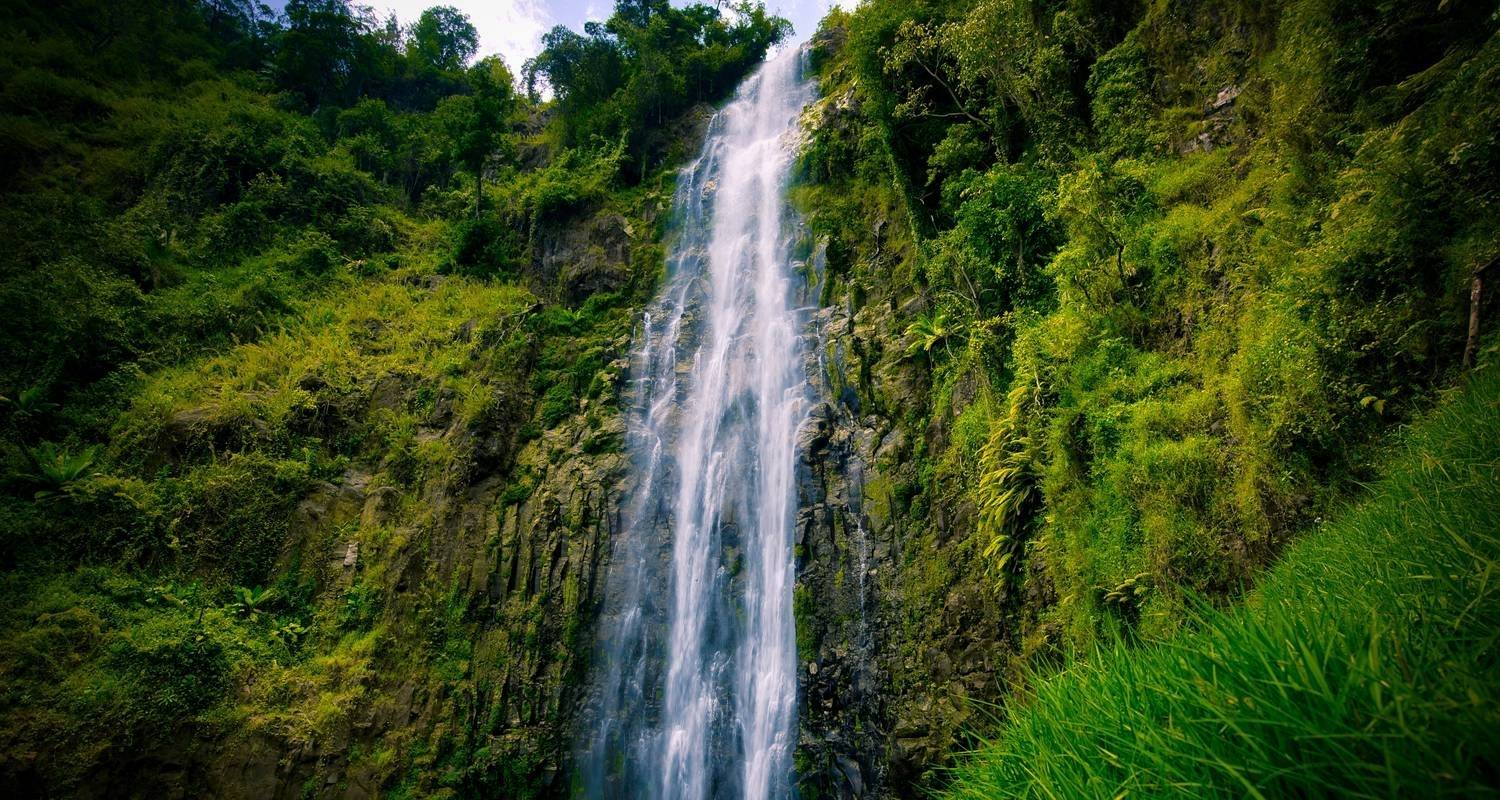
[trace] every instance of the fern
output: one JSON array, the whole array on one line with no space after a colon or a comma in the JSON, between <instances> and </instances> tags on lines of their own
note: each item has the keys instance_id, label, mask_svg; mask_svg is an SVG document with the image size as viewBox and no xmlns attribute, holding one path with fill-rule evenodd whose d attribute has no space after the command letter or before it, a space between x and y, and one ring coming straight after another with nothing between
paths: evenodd
<instances>
[{"instance_id":1,"label":"fern","mask_svg":"<svg viewBox=\"0 0 1500 800\"><path fill-rule=\"evenodd\" d=\"M75 484L87 476L96 458L98 447L94 446L72 454L59 448L53 442L44 442L26 452L33 471L23 477L38 487L35 498L44 499L65 493Z\"/></svg>"},{"instance_id":2,"label":"fern","mask_svg":"<svg viewBox=\"0 0 1500 800\"><path fill-rule=\"evenodd\" d=\"M1023 426L1028 406L1036 404L1032 385L1022 384L1012 389L1007 396L1006 414L998 420L981 452L981 471L978 488L981 529L986 538L982 554L997 579L1002 593L1006 590L1022 545L1021 532L1026 513L1037 498L1036 479L1036 447Z\"/></svg>"}]
</instances>

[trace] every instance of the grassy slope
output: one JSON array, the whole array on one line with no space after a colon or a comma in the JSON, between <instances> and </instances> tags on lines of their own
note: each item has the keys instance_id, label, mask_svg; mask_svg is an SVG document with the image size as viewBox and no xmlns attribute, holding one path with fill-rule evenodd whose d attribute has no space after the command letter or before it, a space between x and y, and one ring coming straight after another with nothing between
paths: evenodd
<instances>
[{"instance_id":1,"label":"grassy slope","mask_svg":"<svg viewBox=\"0 0 1500 800\"><path fill-rule=\"evenodd\" d=\"M1109 648L1053 677L1042 678L999 735L958 767L950 797L1285 796L1493 796L1500 768L1500 666L1496 660L1500 615L1500 588L1495 574L1500 552L1500 371L1490 369L1409 434L1409 444L1364 502L1293 546L1244 607L1225 613L1205 610L1194 631L1142 649Z\"/></svg>"}]
</instances>

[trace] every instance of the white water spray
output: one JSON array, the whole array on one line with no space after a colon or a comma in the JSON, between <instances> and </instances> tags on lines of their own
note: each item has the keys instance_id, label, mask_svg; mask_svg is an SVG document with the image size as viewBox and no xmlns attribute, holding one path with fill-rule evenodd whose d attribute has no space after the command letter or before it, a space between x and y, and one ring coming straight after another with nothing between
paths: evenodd
<instances>
[{"instance_id":1,"label":"white water spray","mask_svg":"<svg viewBox=\"0 0 1500 800\"><path fill-rule=\"evenodd\" d=\"M812 405L799 342L805 323L792 299L801 279L793 270L791 246L796 228L785 199L800 112L811 96L799 51L785 51L766 63L744 83L733 101L716 115L700 156L682 176L674 203L677 225L667 284L643 322L635 358L630 440L634 482L613 556L593 691L578 766L584 793L593 797L782 799L791 795L792 754L796 744L796 647L793 611L796 436Z\"/></svg>"}]
</instances>

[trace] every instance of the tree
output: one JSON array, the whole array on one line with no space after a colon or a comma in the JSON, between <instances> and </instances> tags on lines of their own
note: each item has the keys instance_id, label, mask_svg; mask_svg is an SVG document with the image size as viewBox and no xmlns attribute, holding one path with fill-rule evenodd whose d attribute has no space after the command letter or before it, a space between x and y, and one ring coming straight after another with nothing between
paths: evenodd
<instances>
[{"instance_id":1,"label":"tree","mask_svg":"<svg viewBox=\"0 0 1500 800\"><path fill-rule=\"evenodd\" d=\"M623 82L625 64L617 42L597 23L592 22L585 24L585 33L581 35L563 26L556 26L542 37L542 51L522 67L528 93L538 99L545 89L571 109L585 108L606 101Z\"/></svg>"},{"instance_id":2,"label":"tree","mask_svg":"<svg viewBox=\"0 0 1500 800\"><path fill-rule=\"evenodd\" d=\"M280 38L275 65L278 82L283 88L300 95L309 107L318 107L342 90L355 65L361 23L344 0L290 0L285 7L287 27Z\"/></svg>"},{"instance_id":3,"label":"tree","mask_svg":"<svg viewBox=\"0 0 1500 800\"><path fill-rule=\"evenodd\" d=\"M627 26L644 29L648 26L653 18L671 14L673 10L668 0L616 0L615 13L609 22L611 29L618 33L617 28Z\"/></svg>"},{"instance_id":4,"label":"tree","mask_svg":"<svg viewBox=\"0 0 1500 800\"><path fill-rule=\"evenodd\" d=\"M407 57L415 61L418 68L441 72L453 72L463 69L478 51L478 32L465 14L450 6L437 6L424 11L416 23L412 25L407 45Z\"/></svg>"},{"instance_id":5,"label":"tree","mask_svg":"<svg viewBox=\"0 0 1500 800\"><path fill-rule=\"evenodd\" d=\"M267 6L255 0L201 0L197 7L212 39L225 49L224 60L227 65L250 69L259 68L271 55L270 44L275 28L275 17Z\"/></svg>"},{"instance_id":6,"label":"tree","mask_svg":"<svg viewBox=\"0 0 1500 800\"><path fill-rule=\"evenodd\" d=\"M450 141L450 151L454 160L473 173L475 180L475 219L479 217L482 204L484 167L487 160L496 154L505 155L514 145L507 129L507 122L516 103L511 73L498 56L491 56L476 63L467 73L467 81L472 89L471 94L448 97L438 107L438 115Z\"/></svg>"},{"instance_id":7,"label":"tree","mask_svg":"<svg viewBox=\"0 0 1500 800\"><path fill-rule=\"evenodd\" d=\"M787 20L766 14L763 3L739 2L729 23L716 5L697 3L678 8L666 0L618 0L613 16L606 23L588 23L581 35L559 25L543 37L541 53L523 67L529 95L536 99L548 88L559 103L565 144L581 144L597 138L609 142L624 141L636 176L642 176L657 163L669 146L660 124L684 111L693 103L720 99L763 58L768 49L791 32Z\"/></svg>"}]
</instances>

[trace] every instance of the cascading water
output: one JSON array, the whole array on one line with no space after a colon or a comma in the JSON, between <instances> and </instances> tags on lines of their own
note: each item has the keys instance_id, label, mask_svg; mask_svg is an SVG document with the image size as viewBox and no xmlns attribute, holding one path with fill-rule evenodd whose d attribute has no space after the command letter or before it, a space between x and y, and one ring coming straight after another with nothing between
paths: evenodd
<instances>
[{"instance_id":1,"label":"cascading water","mask_svg":"<svg viewBox=\"0 0 1500 800\"><path fill-rule=\"evenodd\" d=\"M613 552L595 670L578 760L583 793L590 797L717 798L777 798L791 795L792 752L796 744L796 648L793 612L796 436L812 405L799 341L806 326L792 299L801 282L791 261L796 225L785 198L801 110L811 98L801 51L787 50L761 66L713 121L700 156L682 175L674 202L677 227L665 288L643 320L634 357L630 434L633 485Z\"/></svg>"}]
</instances>

